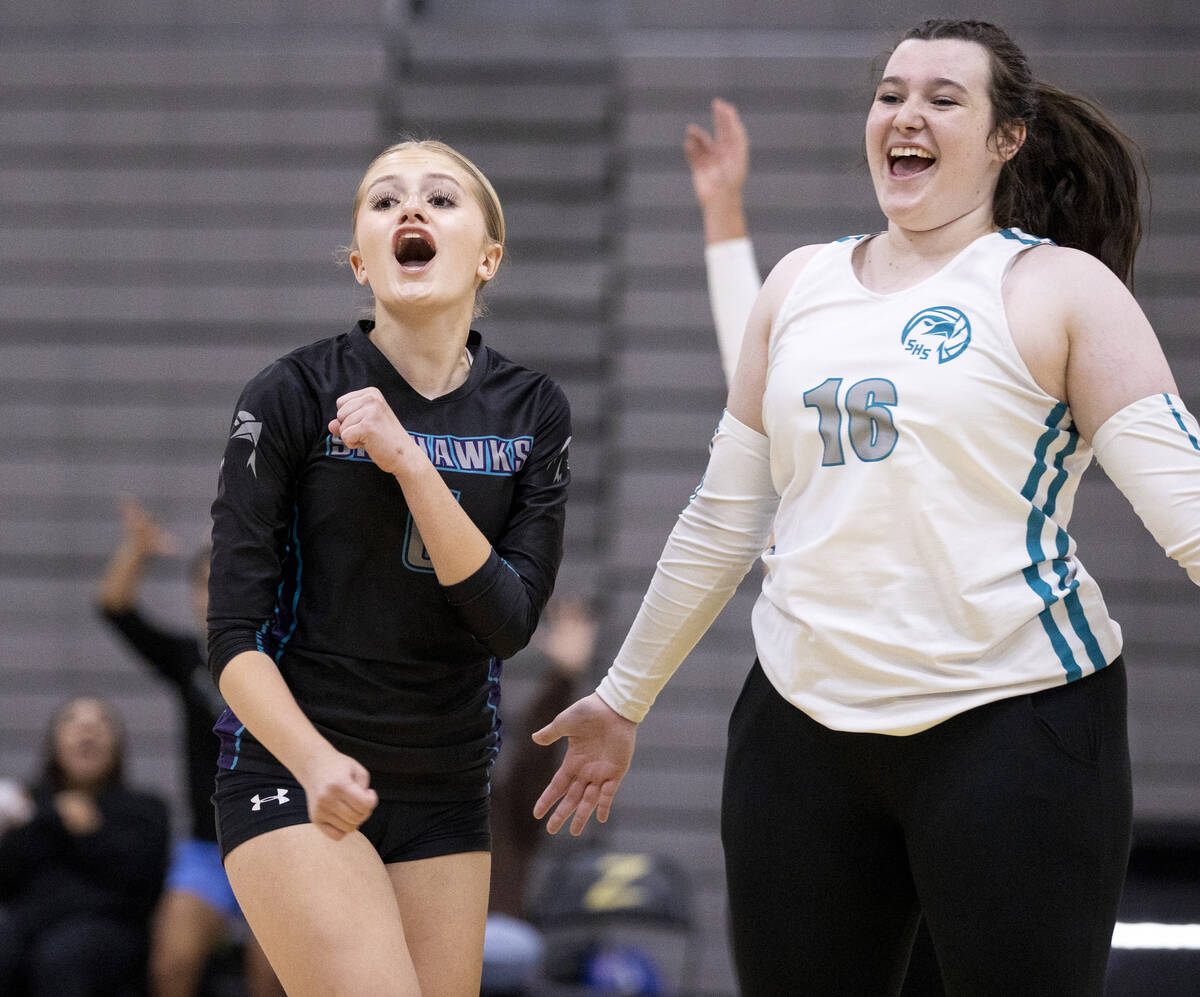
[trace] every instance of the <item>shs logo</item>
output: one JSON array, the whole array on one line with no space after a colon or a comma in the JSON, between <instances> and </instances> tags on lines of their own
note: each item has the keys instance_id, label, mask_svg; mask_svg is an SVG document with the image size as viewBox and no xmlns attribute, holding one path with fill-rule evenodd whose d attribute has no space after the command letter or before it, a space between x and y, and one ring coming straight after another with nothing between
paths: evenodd
<instances>
[{"instance_id":1,"label":"shs logo","mask_svg":"<svg viewBox=\"0 0 1200 997\"><path fill-rule=\"evenodd\" d=\"M971 324L966 315L960 310L951 306L937 306L920 311L907 322L901 336L901 342L907 353L920 360L936 359L938 364L944 364L961 355L969 346L971 338Z\"/></svg>"}]
</instances>

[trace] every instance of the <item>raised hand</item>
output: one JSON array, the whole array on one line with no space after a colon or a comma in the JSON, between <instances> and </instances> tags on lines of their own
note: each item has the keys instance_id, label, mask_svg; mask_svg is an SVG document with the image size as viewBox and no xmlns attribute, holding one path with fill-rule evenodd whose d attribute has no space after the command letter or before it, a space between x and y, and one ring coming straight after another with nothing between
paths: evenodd
<instances>
[{"instance_id":1,"label":"raised hand","mask_svg":"<svg viewBox=\"0 0 1200 997\"><path fill-rule=\"evenodd\" d=\"M713 130L711 134L701 126L693 123L686 127L683 150L690 168L694 190L703 210L741 213L741 194L749 169L749 139L734 104L717 98L712 101Z\"/></svg>"},{"instance_id":2,"label":"raised hand","mask_svg":"<svg viewBox=\"0 0 1200 997\"><path fill-rule=\"evenodd\" d=\"M140 556L172 556L180 553L180 544L176 537L160 525L146 507L134 495L124 494L120 498L120 507L125 543Z\"/></svg>"}]
</instances>

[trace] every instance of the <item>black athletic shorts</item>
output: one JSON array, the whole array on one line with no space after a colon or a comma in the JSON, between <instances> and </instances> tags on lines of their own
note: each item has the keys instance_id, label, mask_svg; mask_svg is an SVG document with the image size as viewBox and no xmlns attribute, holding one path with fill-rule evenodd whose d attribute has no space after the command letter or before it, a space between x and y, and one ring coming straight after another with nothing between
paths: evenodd
<instances>
[{"instance_id":1,"label":"black athletic shorts","mask_svg":"<svg viewBox=\"0 0 1200 997\"><path fill-rule=\"evenodd\" d=\"M490 797L464 801L416 802L382 799L359 829L377 851L385 864L491 849L489 823ZM300 784L289 774L266 775L219 769L213 799L218 837L223 861L239 844L271 830L309 822L306 795Z\"/></svg>"}]
</instances>

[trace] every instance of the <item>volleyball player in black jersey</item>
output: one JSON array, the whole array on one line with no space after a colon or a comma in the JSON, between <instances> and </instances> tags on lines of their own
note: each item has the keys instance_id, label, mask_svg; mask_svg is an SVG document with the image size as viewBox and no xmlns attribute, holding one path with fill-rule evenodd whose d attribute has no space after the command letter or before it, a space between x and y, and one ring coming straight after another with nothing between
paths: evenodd
<instances>
[{"instance_id":1,"label":"volleyball player in black jersey","mask_svg":"<svg viewBox=\"0 0 1200 997\"><path fill-rule=\"evenodd\" d=\"M500 740L496 714L500 661L526 644L551 590L562 550L570 418L564 395L549 379L491 352L470 329L478 288L493 277L503 255L504 223L496 193L476 167L448 146L423 141L392 146L371 163L356 192L349 263L375 297L375 319L283 357L249 382L237 405L214 508L209 620L210 665L230 708L216 727L222 741L215 798L226 869L241 906L289 994L465 995L478 993L489 879L488 793L490 768Z\"/></svg>"}]
</instances>

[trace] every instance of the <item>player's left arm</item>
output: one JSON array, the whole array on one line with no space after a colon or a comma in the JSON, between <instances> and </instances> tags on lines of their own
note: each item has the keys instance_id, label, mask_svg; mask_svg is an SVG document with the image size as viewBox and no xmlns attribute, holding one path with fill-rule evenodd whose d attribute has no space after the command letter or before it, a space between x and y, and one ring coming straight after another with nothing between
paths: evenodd
<instances>
[{"instance_id":1,"label":"player's left arm","mask_svg":"<svg viewBox=\"0 0 1200 997\"><path fill-rule=\"evenodd\" d=\"M1064 317L1068 346L1065 381L1067 397L1078 432L1092 444L1097 460L1125 496L1163 549L1182 565L1196 583L1200 585L1200 427L1184 403L1155 332L1130 292L1110 271L1091 256L1061 249L1056 256L1055 282L1065 300Z\"/></svg>"},{"instance_id":2,"label":"player's left arm","mask_svg":"<svg viewBox=\"0 0 1200 997\"><path fill-rule=\"evenodd\" d=\"M491 545L460 505L424 451L415 443L377 387L369 386L338 397L336 417L329 422L329 432L339 436L348 446L364 448L377 467L395 477L402 488L409 511L419 531L439 582L445 586L457 583L477 572L491 554Z\"/></svg>"},{"instance_id":3,"label":"player's left arm","mask_svg":"<svg viewBox=\"0 0 1200 997\"><path fill-rule=\"evenodd\" d=\"M1153 328L1132 294L1110 270L1093 257L1075 250L1057 249L1053 253L1053 282L1064 298L1063 320L1067 335L1066 391L1074 422L1081 435L1090 442L1103 422L1130 404L1151 395L1178 394L1178 388Z\"/></svg>"},{"instance_id":4,"label":"player's left arm","mask_svg":"<svg viewBox=\"0 0 1200 997\"><path fill-rule=\"evenodd\" d=\"M567 449L570 439L570 410L561 390L546 380L538 392L538 417L530 455L515 476L515 492L508 521L493 545L475 525L423 451L409 436L378 390L370 386L338 398L338 413L329 428L349 445L365 448L376 465L396 477L445 595L471 633L496 657L507 658L528 644L550 593L562 554L564 510L568 480Z\"/></svg>"},{"instance_id":5,"label":"player's left arm","mask_svg":"<svg viewBox=\"0 0 1200 997\"><path fill-rule=\"evenodd\" d=\"M514 479L514 490L507 521L493 545L493 554L475 576L458 586L447 588L447 596L471 631L500 658L511 656L529 643L552 591L564 550L565 510L570 477L569 452L572 431L569 405L560 387L544 379L534 391L536 414L531 452Z\"/></svg>"}]
</instances>

